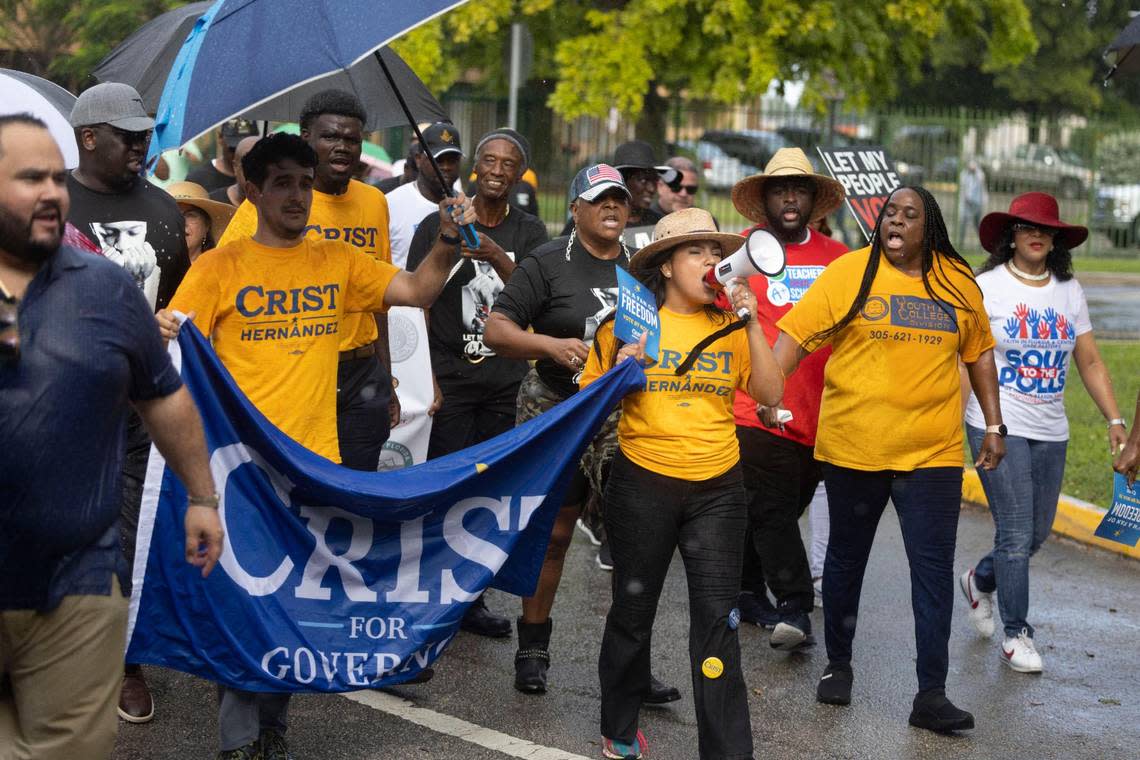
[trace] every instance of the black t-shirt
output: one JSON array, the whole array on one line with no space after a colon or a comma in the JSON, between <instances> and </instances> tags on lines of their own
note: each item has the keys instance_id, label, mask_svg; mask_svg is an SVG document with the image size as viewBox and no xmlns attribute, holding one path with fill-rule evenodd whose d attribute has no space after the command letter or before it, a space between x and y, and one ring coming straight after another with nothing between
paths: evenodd
<instances>
[{"instance_id":1,"label":"black t-shirt","mask_svg":"<svg viewBox=\"0 0 1140 760\"><path fill-rule=\"evenodd\" d=\"M533 327L535 333L561 338L578 338L590 344L600 322L615 307L618 293L616 267L628 268L628 260L623 252L611 260L595 258L576 238L567 261L567 237L559 237L538 248L521 261L497 299L493 311L502 314L523 328ZM537 360L535 366L541 379L552 389L565 398L577 392L576 374L549 359Z\"/></svg>"},{"instance_id":2,"label":"black t-shirt","mask_svg":"<svg viewBox=\"0 0 1140 760\"><path fill-rule=\"evenodd\" d=\"M89 238L105 257L121 265L131 275L142 290L152 308L159 309L167 305L189 267L189 258L184 233L183 216L174 199L161 189L140 177L130 191L118 195L93 191L68 174L70 209L68 221Z\"/></svg>"},{"instance_id":3,"label":"black t-shirt","mask_svg":"<svg viewBox=\"0 0 1140 760\"><path fill-rule=\"evenodd\" d=\"M458 393L471 393L496 401L500 395L513 404L518 385L528 369L526 360L514 360L496 356L482 341L485 322L498 295L504 286L498 274L489 263L463 258L430 310L429 339L433 370L446 399ZM517 262L549 239L545 226L538 218L512 208L499 225L492 228L476 223L477 231L493 240ZM430 214L420 223L410 245L407 261L407 271L414 271L431 251L439 231L439 214Z\"/></svg>"},{"instance_id":4,"label":"black t-shirt","mask_svg":"<svg viewBox=\"0 0 1140 760\"><path fill-rule=\"evenodd\" d=\"M209 192L220 187L225 187L234 184L236 180L234 176L225 174L217 169L212 160L188 172L187 181L194 182L200 185Z\"/></svg>"}]
</instances>

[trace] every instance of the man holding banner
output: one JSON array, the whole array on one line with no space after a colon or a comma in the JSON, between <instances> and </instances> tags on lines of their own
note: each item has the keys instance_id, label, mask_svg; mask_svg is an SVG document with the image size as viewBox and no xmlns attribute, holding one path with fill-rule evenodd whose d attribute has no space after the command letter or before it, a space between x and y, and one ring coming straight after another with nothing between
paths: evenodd
<instances>
[{"instance_id":1,"label":"man holding banner","mask_svg":"<svg viewBox=\"0 0 1140 760\"><path fill-rule=\"evenodd\" d=\"M336 390L339 332L347 314L380 311L392 305L427 307L438 297L454 259L454 249L441 245L411 275L384 261L361 255L346 241L305 237L312 201L317 155L303 138L279 133L262 139L243 159L247 198L257 210L257 229L253 236L207 252L197 261L172 300L171 309L186 313L212 342L218 356L252 404L276 427L306 448L334 462L340 461L336 419ZM257 693L222 687L219 713L220 757L288 757L284 736L288 693ZM473 221L475 216L465 196L440 203L440 235L458 236L458 225ZM168 311L158 314L165 337L177 337L179 323Z\"/></svg>"},{"instance_id":2,"label":"man holding banner","mask_svg":"<svg viewBox=\"0 0 1140 760\"><path fill-rule=\"evenodd\" d=\"M117 536L127 402L137 410L148 433L178 475L190 500L185 516L186 560L208 574L220 556L223 537L201 423L196 409L162 345L146 299L129 274L110 260L59 245L70 202L62 154L44 123L28 115L0 116L0 291L19 300L19 346L0 354L0 444L5 462L0 473L0 669L0 753L6 758L60 759L108 757L113 749L124 637L130 581Z\"/></svg>"}]
</instances>

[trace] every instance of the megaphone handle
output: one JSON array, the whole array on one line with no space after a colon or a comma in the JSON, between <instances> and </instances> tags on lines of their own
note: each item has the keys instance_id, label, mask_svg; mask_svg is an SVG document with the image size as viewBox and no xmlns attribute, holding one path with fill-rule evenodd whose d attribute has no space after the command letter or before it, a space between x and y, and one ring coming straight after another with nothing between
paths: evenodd
<instances>
[{"instance_id":1,"label":"megaphone handle","mask_svg":"<svg viewBox=\"0 0 1140 760\"><path fill-rule=\"evenodd\" d=\"M741 307L735 311L741 321L746 322L752 317L748 309L744 307ZM726 287L732 289L728 291L730 298L742 284L736 280L738 278L732 278Z\"/></svg>"}]
</instances>

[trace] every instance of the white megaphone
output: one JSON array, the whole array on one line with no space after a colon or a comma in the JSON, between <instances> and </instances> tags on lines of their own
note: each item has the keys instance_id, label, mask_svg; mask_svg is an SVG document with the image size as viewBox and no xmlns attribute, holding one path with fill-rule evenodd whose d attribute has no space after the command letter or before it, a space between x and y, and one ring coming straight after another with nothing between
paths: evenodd
<instances>
[{"instance_id":1,"label":"white megaphone","mask_svg":"<svg viewBox=\"0 0 1140 760\"><path fill-rule=\"evenodd\" d=\"M745 280L753 275L762 274L770 278L780 277L786 266L786 253L783 243L767 229L757 228L748 235L743 246L717 264L707 273L705 280L712 287L726 287L734 278L741 278ZM747 309L741 308L737 313L740 318L746 322L749 317Z\"/></svg>"}]
</instances>

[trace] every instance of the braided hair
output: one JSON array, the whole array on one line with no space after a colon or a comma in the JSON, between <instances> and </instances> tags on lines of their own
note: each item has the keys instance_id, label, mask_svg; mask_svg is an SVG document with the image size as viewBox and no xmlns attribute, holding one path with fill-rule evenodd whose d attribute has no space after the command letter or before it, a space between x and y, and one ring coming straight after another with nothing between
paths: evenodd
<instances>
[{"instance_id":1,"label":"braided hair","mask_svg":"<svg viewBox=\"0 0 1140 760\"><path fill-rule=\"evenodd\" d=\"M969 304L965 296L952 282L946 272L947 267L967 277L976 289L980 292L968 262L957 252L951 241L939 206L933 195L923 187L904 186L892 191L880 211L871 235L871 252L856 297L846 313L837 323L808 337L803 346L809 350L814 350L838 334L857 318L867 302L873 282L878 272L882 249L880 229L887 208L895 194L901 190L910 190L922 199L925 211L921 263L921 276L924 288L931 299L956 323L955 306L969 313L981 325L983 319ZM931 282L936 283L950 298L936 294Z\"/></svg>"}]
</instances>

